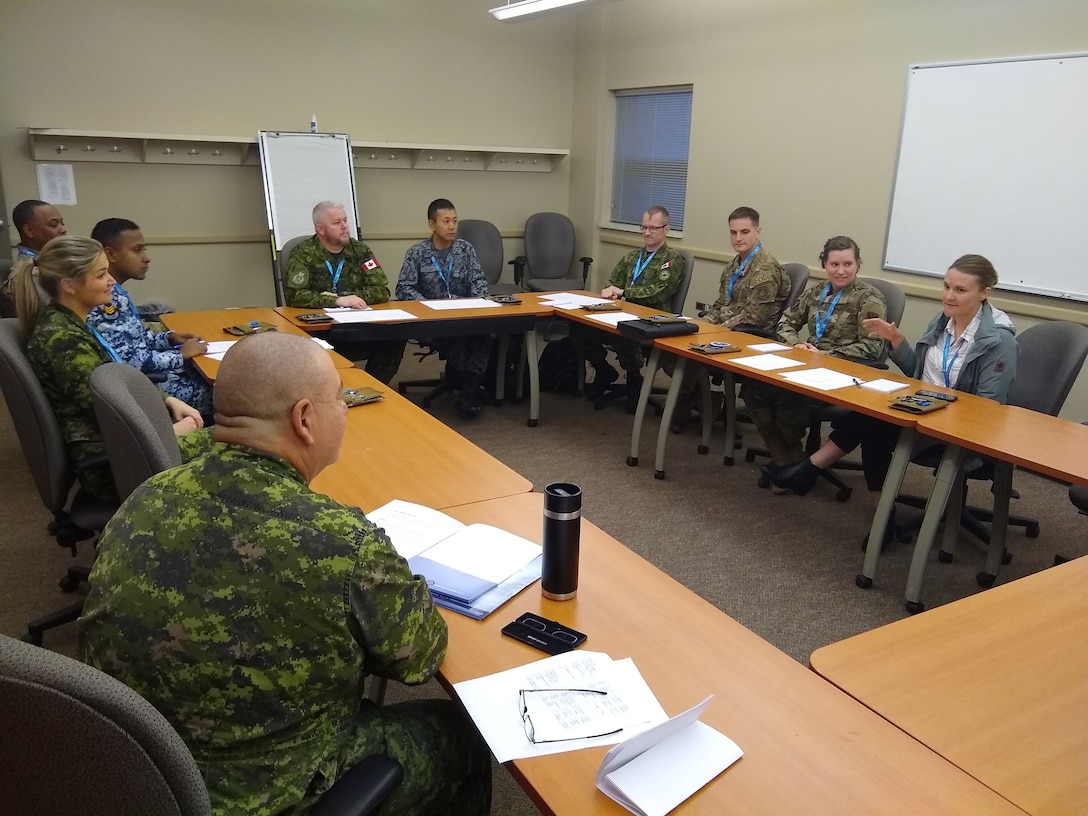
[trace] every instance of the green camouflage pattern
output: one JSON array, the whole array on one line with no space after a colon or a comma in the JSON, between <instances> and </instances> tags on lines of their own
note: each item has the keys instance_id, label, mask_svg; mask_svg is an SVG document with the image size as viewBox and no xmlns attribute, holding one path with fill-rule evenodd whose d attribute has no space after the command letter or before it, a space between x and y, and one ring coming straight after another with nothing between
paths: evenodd
<instances>
[{"instance_id":1,"label":"green camouflage pattern","mask_svg":"<svg viewBox=\"0 0 1088 816\"><path fill-rule=\"evenodd\" d=\"M296 247L290 255L283 285L286 304L293 307L312 308L333 307L338 296L353 295L360 297L368 304L375 305L391 300L387 277L371 250L365 243L352 238L342 252L343 266L336 290L337 294L324 294L334 292L333 275L325 263L330 263L334 272L338 266L337 258L321 245L316 235Z\"/></svg>"},{"instance_id":2,"label":"green camouflage pattern","mask_svg":"<svg viewBox=\"0 0 1088 816\"><path fill-rule=\"evenodd\" d=\"M686 261L683 255L664 243L656 252L636 283L632 281L635 268L644 253L644 249L634 250L624 255L616 265L608 282L608 286L614 286L624 291L623 300L665 311L670 311L672 298L686 274Z\"/></svg>"},{"instance_id":3,"label":"green camouflage pattern","mask_svg":"<svg viewBox=\"0 0 1088 816\"><path fill-rule=\"evenodd\" d=\"M419 812L417 797L463 796L479 787L475 804L461 800L453 812L481 812L481 773L490 774L486 751L469 722L429 709L382 708L362 698L362 681L368 674L417 685L433 677L446 652L447 630L422 577L413 575L384 534L359 511L312 491L288 462L242 446L219 443L188 464L152 477L128 498L102 534L81 626L82 659L117 678L149 700L178 730L199 764L217 814L271 814L304 810L349 768L368 755L387 752L402 757L408 776L397 794L401 812ZM409 736L421 730L430 735L422 744ZM435 760L436 751L453 755Z\"/></svg>"},{"instance_id":4,"label":"green camouflage pattern","mask_svg":"<svg viewBox=\"0 0 1088 816\"><path fill-rule=\"evenodd\" d=\"M755 327L767 332L774 332L781 316L790 292L790 280L782 266L769 252L761 248L747 264L744 272L734 285L732 298L729 294L729 280L739 266L742 259L739 253L722 273L718 297L703 319L710 323L719 324L728 329L742 325Z\"/></svg>"},{"instance_id":5,"label":"green camouflage pattern","mask_svg":"<svg viewBox=\"0 0 1088 816\"><path fill-rule=\"evenodd\" d=\"M93 336L84 321L68 308L51 302L43 311L28 342L27 356L55 416L66 444L69 460L74 464L105 452L101 431L93 409L89 380L92 371L100 365L111 361L109 355ZM79 481L84 490L96 497L109 501L117 501L117 490L107 462L78 471Z\"/></svg>"},{"instance_id":6,"label":"green camouflage pattern","mask_svg":"<svg viewBox=\"0 0 1088 816\"><path fill-rule=\"evenodd\" d=\"M809 285L805 292L783 315L778 324L777 334L781 342L793 345L802 342L799 331L807 325L809 335L806 339L822 351L833 356L864 360L877 359L885 343L880 337L870 335L861 325L862 320L871 317L886 318L886 306L882 293L872 285L857 278L844 288L823 335L817 343L815 336L815 318L817 307L825 311L831 299L830 294L820 303L827 282L817 281ZM772 465L791 465L804 458L801 444L809 425L810 412L819 402L790 391L760 382L747 380L741 386L741 395L756 427L766 443Z\"/></svg>"}]
</instances>

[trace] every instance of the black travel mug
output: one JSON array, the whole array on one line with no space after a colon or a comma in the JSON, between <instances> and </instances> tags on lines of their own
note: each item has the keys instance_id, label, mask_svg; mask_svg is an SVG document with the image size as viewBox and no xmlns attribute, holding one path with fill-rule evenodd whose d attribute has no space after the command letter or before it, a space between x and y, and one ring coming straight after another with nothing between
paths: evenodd
<instances>
[{"instance_id":1,"label":"black travel mug","mask_svg":"<svg viewBox=\"0 0 1088 816\"><path fill-rule=\"evenodd\" d=\"M568 600L577 595L582 495L581 487L570 483L555 482L547 485L544 490L542 581L541 586L544 597L554 600Z\"/></svg>"}]
</instances>

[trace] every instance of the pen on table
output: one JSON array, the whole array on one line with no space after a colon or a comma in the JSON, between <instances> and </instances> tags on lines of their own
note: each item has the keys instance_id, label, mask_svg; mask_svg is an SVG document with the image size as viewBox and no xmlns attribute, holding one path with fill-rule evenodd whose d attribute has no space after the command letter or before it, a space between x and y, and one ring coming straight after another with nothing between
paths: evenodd
<instances>
[{"instance_id":1,"label":"pen on table","mask_svg":"<svg viewBox=\"0 0 1088 816\"><path fill-rule=\"evenodd\" d=\"M547 642L539 638L535 637L531 635L526 635L526 639L537 644L546 646L549 645Z\"/></svg>"},{"instance_id":2,"label":"pen on table","mask_svg":"<svg viewBox=\"0 0 1088 816\"><path fill-rule=\"evenodd\" d=\"M854 385L859 387L863 385L862 381L861 381L855 377L856 378L852 378L852 381Z\"/></svg>"}]
</instances>

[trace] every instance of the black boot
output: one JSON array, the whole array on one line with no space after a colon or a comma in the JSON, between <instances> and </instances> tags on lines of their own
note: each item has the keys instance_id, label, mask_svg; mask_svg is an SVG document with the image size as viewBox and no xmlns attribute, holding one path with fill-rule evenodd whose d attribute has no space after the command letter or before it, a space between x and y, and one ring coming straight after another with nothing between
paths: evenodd
<instances>
[{"instance_id":1,"label":"black boot","mask_svg":"<svg viewBox=\"0 0 1088 816\"><path fill-rule=\"evenodd\" d=\"M807 458L792 465L782 466L764 465L761 469L762 474L773 484L779 487L787 488L802 496L808 493L814 485L818 477L820 470Z\"/></svg>"},{"instance_id":2,"label":"black boot","mask_svg":"<svg viewBox=\"0 0 1088 816\"><path fill-rule=\"evenodd\" d=\"M606 363L598 364L594 363L592 366L595 373L593 381L585 385L584 390L585 395L588 400L593 401L604 394L608 387L617 381L619 375L615 368Z\"/></svg>"},{"instance_id":3,"label":"black boot","mask_svg":"<svg viewBox=\"0 0 1088 816\"><path fill-rule=\"evenodd\" d=\"M640 395L643 384L643 378L640 372L627 372L626 383L626 412L632 415L636 413Z\"/></svg>"},{"instance_id":4,"label":"black boot","mask_svg":"<svg viewBox=\"0 0 1088 816\"><path fill-rule=\"evenodd\" d=\"M466 372L464 376L462 386L455 399L454 406L459 413L467 418L475 418L483 411L483 394L481 390L481 375Z\"/></svg>"}]
</instances>

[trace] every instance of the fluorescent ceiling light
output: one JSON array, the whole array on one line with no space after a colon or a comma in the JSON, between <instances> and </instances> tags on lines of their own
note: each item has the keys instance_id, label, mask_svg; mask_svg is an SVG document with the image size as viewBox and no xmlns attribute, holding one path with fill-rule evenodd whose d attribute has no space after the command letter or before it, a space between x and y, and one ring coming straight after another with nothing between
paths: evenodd
<instances>
[{"instance_id":1,"label":"fluorescent ceiling light","mask_svg":"<svg viewBox=\"0 0 1088 816\"><path fill-rule=\"evenodd\" d=\"M585 0L521 0L517 2L512 2L505 5L490 9L490 13L498 20L505 20L525 15L546 11L584 1Z\"/></svg>"}]
</instances>

